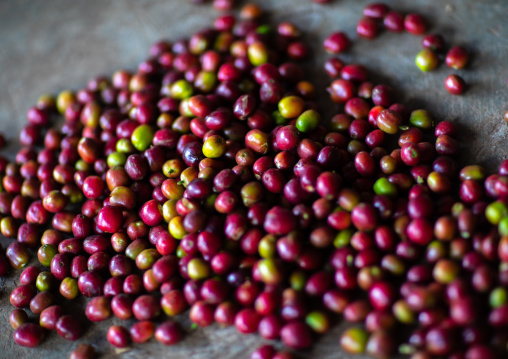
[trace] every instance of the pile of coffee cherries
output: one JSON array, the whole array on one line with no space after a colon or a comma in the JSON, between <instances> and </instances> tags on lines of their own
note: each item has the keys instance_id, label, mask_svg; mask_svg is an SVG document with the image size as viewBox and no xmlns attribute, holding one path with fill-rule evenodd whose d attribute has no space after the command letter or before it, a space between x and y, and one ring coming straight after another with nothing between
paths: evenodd
<instances>
[{"instance_id":1,"label":"pile of coffee cherries","mask_svg":"<svg viewBox=\"0 0 508 359\"><path fill-rule=\"evenodd\" d=\"M457 125L446 120L436 125L430 111L409 108L397 102L394 90L387 85L370 83L368 70L360 64L345 64L336 57L325 62L325 71L334 78L329 90L332 100L343 105L340 112L324 122L315 100L318 91L305 77L304 61L311 55L298 27L286 21L273 27L264 22L261 8L249 4L241 10L239 19L227 14L217 18L212 27L181 41L155 43L136 72L118 71L111 78L95 77L83 89L42 96L27 114L28 123L19 135L22 146L13 163L0 157L3 190L0 194L0 232L13 240L0 257L0 274L22 268L18 285L9 298L15 308L10 315L16 344L35 348L43 339L45 331L54 330L65 339L78 340L86 326L60 305L81 296L89 298L84 311L89 321L98 322L113 317L138 320L131 328L116 324L107 331L107 340L118 349L155 338L165 345L176 344L185 334L176 317L185 311L196 326L234 325L241 334L256 333L267 339L280 339L289 349L306 350L341 317L354 324L337 341L345 351L386 358L398 352L420 359L446 357L457 359L486 359L507 357L508 331L508 160L502 163L497 174L488 174L481 166L458 167L460 148ZM253 353L252 359L289 359L293 355L264 345ZM93 347L82 343L72 354L72 358L94 357ZM343 51L350 44L345 35L338 35L338 41L327 43ZM29 319L26 309L38 317L37 323ZM27 266L35 254L40 264ZM60 127L54 125L60 116L66 120Z\"/></svg>"}]
</instances>

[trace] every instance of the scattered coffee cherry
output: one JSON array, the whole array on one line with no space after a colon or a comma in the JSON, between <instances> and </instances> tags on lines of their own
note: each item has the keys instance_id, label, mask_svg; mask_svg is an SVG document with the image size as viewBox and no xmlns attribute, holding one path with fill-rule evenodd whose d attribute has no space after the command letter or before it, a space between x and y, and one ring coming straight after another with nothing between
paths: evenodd
<instances>
[{"instance_id":1,"label":"scattered coffee cherry","mask_svg":"<svg viewBox=\"0 0 508 359\"><path fill-rule=\"evenodd\" d=\"M71 353L69 359L95 359L96 357L96 353L95 349L92 345L86 344L79 344Z\"/></svg>"},{"instance_id":2,"label":"scattered coffee cherry","mask_svg":"<svg viewBox=\"0 0 508 359\"><path fill-rule=\"evenodd\" d=\"M251 353L250 358L251 359L262 359L273 358L276 353L276 351L274 347L270 345L263 345L261 346Z\"/></svg>"},{"instance_id":3,"label":"scattered coffee cherry","mask_svg":"<svg viewBox=\"0 0 508 359\"><path fill-rule=\"evenodd\" d=\"M376 37L378 33L379 29L378 22L375 20L369 17L365 17L361 19L360 19L357 25L357 34L362 37L369 39L372 39Z\"/></svg>"},{"instance_id":4,"label":"scattered coffee cherry","mask_svg":"<svg viewBox=\"0 0 508 359\"><path fill-rule=\"evenodd\" d=\"M346 34L342 32L336 32L329 35L325 40L323 45L326 52L333 54L335 54L346 51L350 46L350 41Z\"/></svg>"},{"instance_id":5,"label":"scattered coffee cherry","mask_svg":"<svg viewBox=\"0 0 508 359\"><path fill-rule=\"evenodd\" d=\"M213 3L213 8L219 11L228 11L233 9L235 2L234 0L214 0Z\"/></svg>"},{"instance_id":6,"label":"scattered coffee cherry","mask_svg":"<svg viewBox=\"0 0 508 359\"><path fill-rule=\"evenodd\" d=\"M444 85L448 92L454 95L459 95L463 93L465 89L466 84L464 80L459 76L455 74L453 74L448 76L445 80Z\"/></svg>"},{"instance_id":7,"label":"scattered coffee cherry","mask_svg":"<svg viewBox=\"0 0 508 359\"><path fill-rule=\"evenodd\" d=\"M422 46L436 52L441 52L444 48L445 44L444 40L442 36L438 34L430 34L425 36L422 40Z\"/></svg>"},{"instance_id":8,"label":"scattered coffee cherry","mask_svg":"<svg viewBox=\"0 0 508 359\"><path fill-rule=\"evenodd\" d=\"M446 55L445 61L447 66L456 70L465 68L467 66L469 59L469 52L463 47L459 46L455 46L450 49Z\"/></svg>"},{"instance_id":9,"label":"scattered coffee cherry","mask_svg":"<svg viewBox=\"0 0 508 359\"><path fill-rule=\"evenodd\" d=\"M158 326L155 332L155 338L160 342L166 345L173 345L177 343L182 339L183 335L182 330L178 322L171 321L166 321Z\"/></svg>"},{"instance_id":10,"label":"scattered coffee cherry","mask_svg":"<svg viewBox=\"0 0 508 359\"><path fill-rule=\"evenodd\" d=\"M427 29L427 23L425 19L422 15L413 13L405 16L404 21L404 29L414 35L421 35L425 33Z\"/></svg>"},{"instance_id":11,"label":"scattered coffee cherry","mask_svg":"<svg viewBox=\"0 0 508 359\"><path fill-rule=\"evenodd\" d=\"M26 347L35 347L39 345L42 340L44 336L44 331L39 325L31 323L23 323L15 330L14 335L14 339L15 343L21 346Z\"/></svg>"},{"instance_id":12,"label":"scattered coffee cherry","mask_svg":"<svg viewBox=\"0 0 508 359\"><path fill-rule=\"evenodd\" d=\"M419 69L424 72L430 71L434 69L438 66L439 62L439 58L435 52L427 48L422 50L416 55L415 62Z\"/></svg>"},{"instance_id":13,"label":"scattered coffee cherry","mask_svg":"<svg viewBox=\"0 0 508 359\"><path fill-rule=\"evenodd\" d=\"M389 6L383 3L372 3L368 5L363 9L363 15L370 18L377 20L382 20L385 16L389 10Z\"/></svg>"},{"instance_id":14,"label":"scattered coffee cherry","mask_svg":"<svg viewBox=\"0 0 508 359\"><path fill-rule=\"evenodd\" d=\"M114 325L115 326L110 326L107 332L107 339L109 343L115 347L120 348L124 348L128 346L130 341L130 336L129 332L126 328L122 326Z\"/></svg>"},{"instance_id":15,"label":"scattered coffee cherry","mask_svg":"<svg viewBox=\"0 0 508 359\"><path fill-rule=\"evenodd\" d=\"M405 20L404 15L398 12L394 11L389 11L385 16L383 20L384 27L388 30L394 32L400 32L404 31L405 25Z\"/></svg>"},{"instance_id":16,"label":"scattered coffee cherry","mask_svg":"<svg viewBox=\"0 0 508 359\"><path fill-rule=\"evenodd\" d=\"M365 352L368 340L368 333L364 330L360 328L356 327L352 328L346 330L342 335L340 339L340 345L346 352L354 354L360 354Z\"/></svg>"},{"instance_id":17,"label":"scattered coffee cherry","mask_svg":"<svg viewBox=\"0 0 508 359\"><path fill-rule=\"evenodd\" d=\"M28 322L29 320L28 315L25 310L21 309L15 309L10 313L9 318L9 320L11 325L13 329L16 329L23 324Z\"/></svg>"},{"instance_id":18,"label":"scattered coffee cherry","mask_svg":"<svg viewBox=\"0 0 508 359\"><path fill-rule=\"evenodd\" d=\"M263 10L259 5L255 4L251 4L249 3L244 5L240 11L240 18L242 19L251 20L259 18L263 13Z\"/></svg>"},{"instance_id":19,"label":"scattered coffee cherry","mask_svg":"<svg viewBox=\"0 0 508 359\"><path fill-rule=\"evenodd\" d=\"M70 315L62 315L56 323L55 328L58 334L62 337L68 340L73 341L77 340L82 336L84 332L84 328L83 323Z\"/></svg>"}]
</instances>

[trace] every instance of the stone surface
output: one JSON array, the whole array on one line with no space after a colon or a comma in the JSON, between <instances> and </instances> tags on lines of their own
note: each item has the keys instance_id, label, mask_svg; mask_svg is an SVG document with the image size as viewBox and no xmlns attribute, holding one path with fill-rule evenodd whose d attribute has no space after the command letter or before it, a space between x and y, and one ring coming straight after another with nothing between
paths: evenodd
<instances>
[{"instance_id":1,"label":"stone surface","mask_svg":"<svg viewBox=\"0 0 508 359\"><path fill-rule=\"evenodd\" d=\"M354 42L351 50L341 58L365 64L375 74L375 81L388 83L398 90L401 100L413 109L421 107L429 109L437 120L452 120L460 125L464 163L480 163L492 169L508 154L508 129L501 117L508 108L508 97L506 57L508 53L508 28L506 21L508 2L501 0L390 1L393 8L406 12L421 12L431 21L431 32L443 33L448 44L461 44L472 50L472 61L466 70L452 71L443 64L435 71L423 74L415 67L414 58L420 47L421 37L383 32L375 41L357 40L355 28L365 1L349 0L334 0L332 4L323 7L308 0L264 0L258 2L271 11L274 21L290 20L305 31L307 39L313 43L317 82L329 116L339 109L325 100L326 79L319 73L325 55L321 49L321 43L328 33L338 30L346 31ZM63 1L2 0L0 4L0 128L11 142L5 153L12 155L18 146L17 136L25 121L26 110L44 93L55 93L64 89L80 89L93 76L100 74L111 75L113 71L123 68L133 70L146 56L149 45L160 38L173 40L186 36L210 24L217 13L209 5L197 6L183 0ZM212 328L191 330L182 343L173 347L166 347L154 341L143 345L134 345L116 356L123 358L246 358L262 342L258 336L237 334L235 328ZM0 322L4 328L0 334L0 358L66 358L77 344L66 341L53 332L48 334L42 345L36 349L21 348L14 344L8 318L10 312L9 295L18 278L18 273L0 279ZM314 348L301 356L315 359L351 357L339 350L338 340L344 323L323 337ZM122 321L110 320L103 323L90 325L84 337L79 342L94 343L103 357L112 357L116 352L106 343L105 336L108 326ZM443 82L449 73L459 73L470 86L463 96L452 96L444 89ZM2 245L10 242L2 237Z\"/></svg>"}]
</instances>

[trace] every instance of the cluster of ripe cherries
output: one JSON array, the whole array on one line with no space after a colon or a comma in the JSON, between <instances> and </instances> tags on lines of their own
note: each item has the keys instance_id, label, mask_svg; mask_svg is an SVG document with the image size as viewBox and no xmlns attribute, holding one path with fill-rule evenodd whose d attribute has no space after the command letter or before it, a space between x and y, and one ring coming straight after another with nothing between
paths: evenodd
<instances>
[{"instance_id":1,"label":"cluster of ripe cherries","mask_svg":"<svg viewBox=\"0 0 508 359\"><path fill-rule=\"evenodd\" d=\"M365 7L364 12L364 17L359 20L356 30L358 35L363 38L371 40L377 37L381 29L383 28L391 32L399 33L406 32L417 36L424 35L421 42L423 48L417 55L415 59L415 63L421 71L426 72L434 70L440 64L440 59L439 55L443 53L446 47L444 38L439 34L426 34L429 26L425 18L421 15L416 13L412 13L405 15L397 11L392 11L386 4L380 3L374 3ZM465 69L469 61L469 53L466 48L459 46L454 46L449 49L444 57L446 65L450 68L457 70ZM351 43L348 36L342 32L334 32L328 36L324 43L324 48L326 52L333 54L337 54L347 50ZM466 90L466 84L462 77L457 74L451 74L444 80L444 85L448 92L454 95L460 95ZM334 68L337 61L340 67L341 62L336 59L331 59L327 65L327 70L332 78L336 76L337 72Z\"/></svg>"},{"instance_id":2,"label":"cluster of ripe cherries","mask_svg":"<svg viewBox=\"0 0 508 359\"><path fill-rule=\"evenodd\" d=\"M112 325L106 339L118 349L153 338L169 346L182 340L185 331L174 317L186 311L196 326L234 325L240 333L258 333L266 339L280 339L287 347L300 350L310 348L318 336L328 332L339 316L355 324L344 332L339 343L345 351L386 358L398 351L419 359L447 356L456 359L487 359L507 356L508 332L508 161L502 162L498 174L488 175L481 166L458 167L457 158L460 152L456 124L444 120L435 126L430 112L422 109L412 110L395 101L395 92L388 85L370 83L367 69L359 64L345 64L336 57L327 61L324 69L334 79L329 90L332 100L345 105L324 127L315 100L317 90L306 79L302 63L310 54L298 28L287 21L274 27L262 23L262 10L256 5L245 5L238 19L228 14L217 18L212 27L172 44L162 41L151 46L149 58L140 64L136 72L118 71L111 78L95 77L79 92L63 91L55 98L43 95L29 111L20 139L23 146L12 163L0 157L3 190L0 194L0 232L14 239L0 256L0 276L11 268L24 269L9 299L15 308L10 315L16 344L31 347L39 345L48 329L71 341L81 338L86 325L60 305L81 296L88 297L84 315L94 323L113 317L137 320L133 326ZM361 29L392 14L384 4L372 4L365 9ZM281 359L293 356L266 345L253 352L252 359ZM92 345L80 344L70 357L91 359L95 354ZM343 50L345 34L325 41L328 52L333 45ZM406 29L420 16L409 15L402 19ZM62 127L52 126L59 115L66 119ZM35 252L40 265L27 266Z\"/></svg>"}]
</instances>

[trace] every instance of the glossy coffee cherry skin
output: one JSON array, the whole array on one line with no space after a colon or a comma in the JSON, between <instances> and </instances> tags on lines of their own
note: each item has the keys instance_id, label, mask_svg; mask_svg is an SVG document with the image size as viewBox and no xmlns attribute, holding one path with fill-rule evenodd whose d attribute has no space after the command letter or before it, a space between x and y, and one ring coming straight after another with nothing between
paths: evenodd
<instances>
[{"instance_id":1,"label":"glossy coffee cherry skin","mask_svg":"<svg viewBox=\"0 0 508 359\"><path fill-rule=\"evenodd\" d=\"M24 323L19 326L14 333L14 339L15 343L21 346L26 347L31 347L29 348L35 347L39 345L43 339L44 335L44 331L39 325L31 323Z\"/></svg>"}]
</instances>

